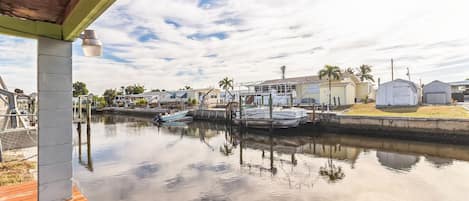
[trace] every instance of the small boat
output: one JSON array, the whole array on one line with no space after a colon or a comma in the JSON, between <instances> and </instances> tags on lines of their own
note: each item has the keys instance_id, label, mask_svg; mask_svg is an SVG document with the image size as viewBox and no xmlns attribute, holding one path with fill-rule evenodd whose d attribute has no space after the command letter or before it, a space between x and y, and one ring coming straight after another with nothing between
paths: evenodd
<instances>
[{"instance_id":1,"label":"small boat","mask_svg":"<svg viewBox=\"0 0 469 201\"><path fill-rule=\"evenodd\" d=\"M159 115L159 114L153 118L153 122L159 122L157 123L166 122L170 122L185 121L189 121L193 119L191 117L187 117L188 112L186 109L185 111L181 111L173 113L163 115Z\"/></svg>"}]
</instances>

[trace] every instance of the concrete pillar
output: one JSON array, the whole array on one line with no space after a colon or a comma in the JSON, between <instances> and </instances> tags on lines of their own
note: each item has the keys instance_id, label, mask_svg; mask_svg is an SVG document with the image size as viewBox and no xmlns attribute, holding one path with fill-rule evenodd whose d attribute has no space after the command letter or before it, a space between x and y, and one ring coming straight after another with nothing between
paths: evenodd
<instances>
[{"instance_id":1,"label":"concrete pillar","mask_svg":"<svg viewBox=\"0 0 469 201\"><path fill-rule=\"evenodd\" d=\"M39 201L59 201L71 198L72 192L72 114L72 46L71 42L62 41L44 38L38 38L38 45L38 106L38 195Z\"/></svg>"}]
</instances>

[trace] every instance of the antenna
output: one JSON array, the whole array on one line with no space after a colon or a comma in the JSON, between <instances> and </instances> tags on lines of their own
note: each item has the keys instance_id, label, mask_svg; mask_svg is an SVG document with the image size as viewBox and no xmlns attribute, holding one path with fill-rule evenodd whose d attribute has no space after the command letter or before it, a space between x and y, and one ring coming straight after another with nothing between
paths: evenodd
<instances>
[{"instance_id":1,"label":"antenna","mask_svg":"<svg viewBox=\"0 0 469 201\"><path fill-rule=\"evenodd\" d=\"M392 77L391 81L395 80L394 79L394 69L393 60L391 57L391 79Z\"/></svg>"},{"instance_id":2,"label":"antenna","mask_svg":"<svg viewBox=\"0 0 469 201\"><path fill-rule=\"evenodd\" d=\"M280 67L282 74L282 80L286 79L285 78L285 74L286 66L284 65Z\"/></svg>"}]
</instances>

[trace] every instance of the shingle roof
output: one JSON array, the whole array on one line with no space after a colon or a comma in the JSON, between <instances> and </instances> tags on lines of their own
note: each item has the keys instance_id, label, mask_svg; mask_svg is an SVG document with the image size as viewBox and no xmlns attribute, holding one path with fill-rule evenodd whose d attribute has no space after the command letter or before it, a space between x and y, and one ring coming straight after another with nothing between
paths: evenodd
<instances>
[{"instance_id":1,"label":"shingle roof","mask_svg":"<svg viewBox=\"0 0 469 201\"><path fill-rule=\"evenodd\" d=\"M303 76L301 77L296 77L281 79L276 79L263 81L260 85L271 85L288 83L295 84L300 83L319 82L321 81L318 76Z\"/></svg>"}]
</instances>

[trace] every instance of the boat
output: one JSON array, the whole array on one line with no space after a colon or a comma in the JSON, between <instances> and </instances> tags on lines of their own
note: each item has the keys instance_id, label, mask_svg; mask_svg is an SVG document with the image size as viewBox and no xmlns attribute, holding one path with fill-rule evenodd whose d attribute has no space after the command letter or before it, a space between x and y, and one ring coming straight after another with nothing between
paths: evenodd
<instances>
[{"instance_id":1,"label":"boat","mask_svg":"<svg viewBox=\"0 0 469 201\"><path fill-rule=\"evenodd\" d=\"M181 111L173 113L162 115L158 114L158 115L154 117L152 121L155 122L161 123L162 122L176 122L180 121L181 122L188 121L192 120L192 117L187 117L188 111L189 110L184 110L186 111Z\"/></svg>"},{"instance_id":2,"label":"boat","mask_svg":"<svg viewBox=\"0 0 469 201\"><path fill-rule=\"evenodd\" d=\"M270 118L270 109L266 107L260 107L256 108L249 108L243 110L242 119L239 119L239 111L236 116L238 117L234 119L234 123L238 124L243 123L245 126L255 128L271 128L269 127L278 128L289 128L296 127L307 122L307 114L306 110L298 108L273 108L272 113L272 118Z\"/></svg>"}]
</instances>

